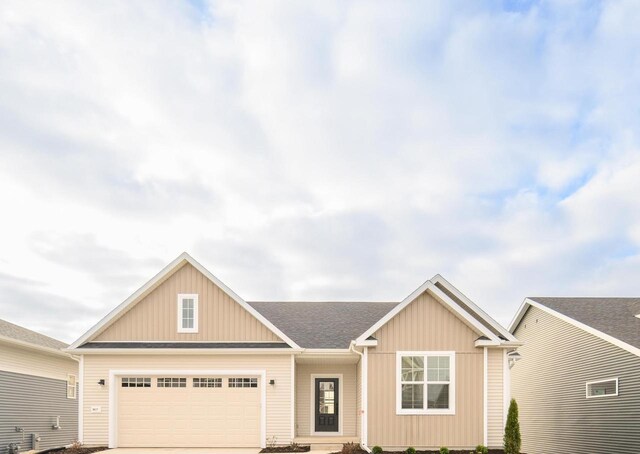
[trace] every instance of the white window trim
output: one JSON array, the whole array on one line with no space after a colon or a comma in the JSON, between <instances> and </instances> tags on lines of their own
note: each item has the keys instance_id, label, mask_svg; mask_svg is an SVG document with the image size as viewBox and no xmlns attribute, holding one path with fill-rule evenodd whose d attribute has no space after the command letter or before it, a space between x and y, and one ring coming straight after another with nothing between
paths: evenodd
<instances>
[{"instance_id":1,"label":"white window trim","mask_svg":"<svg viewBox=\"0 0 640 454\"><path fill-rule=\"evenodd\" d=\"M396 351L396 372L395 376L396 384L396 415L455 415L455 390L456 386L455 373L455 351ZM401 361L403 356L425 356L424 404L425 408L421 409L403 409L402 404ZM449 409L427 409L427 387L426 372L427 374L426 359L427 356L449 356L450 360L449 400Z\"/></svg>"},{"instance_id":2,"label":"white window trim","mask_svg":"<svg viewBox=\"0 0 640 454\"><path fill-rule=\"evenodd\" d=\"M198 294L178 294L177 301L177 333L198 333ZM193 299L194 303L194 323L193 328L182 328L182 313L183 303L184 299Z\"/></svg>"},{"instance_id":3,"label":"white window trim","mask_svg":"<svg viewBox=\"0 0 640 454\"><path fill-rule=\"evenodd\" d=\"M67 374L67 398L70 399L77 399L77 383L78 385L77 376L74 374ZM71 378L72 376L73 378L73 385L70 384ZM72 393L70 393L70 390L72 390Z\"/></svg>"},{"instance_id":4,"label":"white window trim","mask_svg":"<svg viewBox=\"0 0 640 454\"><path fill-rule=\"evenodd\" d=\"M613 378L598 380L586 382L585 387L585 395L587 399L597 398L612 397L618 396L619 392L619 381L618 377ZM589 385L597 384L600 383L609 382L614 381L616 385L616 392L613 394L593 395L589 395Z\"/></svg>"}]
</instances>

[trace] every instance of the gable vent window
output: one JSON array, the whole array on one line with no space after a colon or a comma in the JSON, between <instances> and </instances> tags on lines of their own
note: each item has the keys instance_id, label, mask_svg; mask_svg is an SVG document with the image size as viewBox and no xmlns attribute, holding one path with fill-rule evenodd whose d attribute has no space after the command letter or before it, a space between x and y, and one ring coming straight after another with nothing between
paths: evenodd
<instances>
[{"instance_id":1,"label":"gable vent window","mask_svg":"<svg viewBox=\"0 0 640 454\"><path fill-rule=\"evenodd\" d=\"M228 378L228 384L229 388L257 388L257 378Z\"/></svg>"},{"instance_id":2,"label":"gable vent window","mask_svg":"<svg viewBox=\"0 0 640 454\"><path fill-rule=\"evenodd\" d=\"M586 382L586 398L594 398L614 396L618 396L618 378L596 381Z\"/></svg>"},{"instance_id":3,"label":"gable vent window","mask_svg":"<svg viewBox=\"0 0 640 454\"><path fill-rule=\"evenodd\" d=\"M177 302L177 319L178 325L176 330L180 333L198 333L198 294L179 294Z\"/></svg>"},{"instance_id":4,"label":"gable vent window","mask_svg":"<svg viewBox=\"0 0 640 454\"><path fill-rule=\"evenodd\" d=\"M396 372L397 376L396 387L396 414L455 414L455 352L434 352L397 352Z\"/></svg>"},{"instance_id":5,"label":"gable vent window","mask_svg":"<svg viewBox=\"0 0 640 454\"><path fill-rule=\"evenodd\" d=\"M157 378L157 388L186 388L186 378L177 378L174 377L170 378Z\"/></svg>"},{"instance_id":6,"label":"gable vent window","mask_svg":"<svg viewBox=\"0 0 640 454\"><path fill-rule=\"evenodd\" d=\"M77 396L76 390L77 378L75 375L69 374L67 376L67 398L70 399L76 399L76 394Z\"/></svg>"},{"instance_id":7,"label":"gable vent window","mask_svg":"<svg viewBox=\"0 0 640 454\"><path fill-rule=\"evenodd\" d=\"M151 378L139 377L123 377L121 380L121 387L138 388L142 387L147 388L151 388Z\"/></svg>"},{"instance_id":8,"label":"gable vent window","mask_svg":"<svg viewBox=\"0 0 640 454\"><path fill-rule=\"evenodd\" d=\"M222 378L193 378L193 388L222 388Z\"/></svg>"}]
</instances>

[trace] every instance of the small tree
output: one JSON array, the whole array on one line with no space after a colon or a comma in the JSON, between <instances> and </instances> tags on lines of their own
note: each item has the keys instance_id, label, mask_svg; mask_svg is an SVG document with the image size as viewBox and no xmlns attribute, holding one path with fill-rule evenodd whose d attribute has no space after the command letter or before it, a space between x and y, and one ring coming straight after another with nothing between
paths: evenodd
<instances>
[{"instance_id":1,"label":"small tree","mask_svg":"<svg viewBox=\"0 0 640 454\"><path fill-rule=\"evenodd\" d=\"M520 428L518 418L518 406L515 399L511 399L506 422L504 438L504 450L505 454L520 454L521 444L521 439Z\"/></svg>"}]
</instances>

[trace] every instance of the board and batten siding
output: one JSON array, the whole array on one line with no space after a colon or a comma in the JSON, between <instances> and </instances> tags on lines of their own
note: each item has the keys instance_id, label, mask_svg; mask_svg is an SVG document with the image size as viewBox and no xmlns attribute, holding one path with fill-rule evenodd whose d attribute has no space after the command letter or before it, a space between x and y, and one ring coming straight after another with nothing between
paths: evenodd
<instances>
[{"instance_id":1,"label":"board and batten siding","mask_svg":"<svg viewBox=\"0 0 640 454\"><path fill-rule=\"evenodd\" d=\"M558 452L636 454L640 452L640 361L639 357L566 322L538 308L530 307L513 334L525 344L517 350L523 357L511 369L512 397L518 401L523 453L549 454ZM619 378L619 396L586 399L586 382L611 378Z\"/></svg>"},{"instance_id":2,"label":"board and batten siding","mask_svg":"<svg viewBox=\"0 0 640 454\"><path fill-rule=\"evenodd\" d=\"M504 350L500 349L487 349L487 360L488 364L487 371L487 392L488 396L487 403L487 433L488 447L495 448L501 448L503 445L504 425L505 421L504 416L504 373L503 369L504 363Z\"/></svg>"},{"instance_id":3,"label":"board and batten siding","mask_svg":"<svg viewBox=\"0 0 640 454\"><path fill-rule=\"evenodd\" d=\"M483 349L475 347L474 343L479 336L453 313L426 291L372 335L379 341L377 347L370 347L368 357L368 445L404 449L409 446L417 448L438 448L443 445L452 448L469 448L483 443L483 406L484 354ZM455 415L396 415L396 351L456 351L456 378L455 382L456 400Z\"/></svg>"},{"instance_id":4,"label":"board and batten siding","mask_svg":"<svg viewBox=\"0 0 640 454\"><path fill-rule=\"evenodd\" d=\"M252 341L283 342L283 341L245 309L188 262L180 268L143 298L111 325L95 337L92 341L233 341L237 342ZM198 294L198 333L177 333L177 295L182 293L189 294Z\"/></svg>"},{"instance_id":5,"label":"board and batten siding","mask_svg":"<svg viewBox=\"0 0 640 454\"><path fill-rule=\"evenodd\" d=\"M109 383L109 370L135 369L140 370L160 370L164 369L187 370L266 370L266 437L276 437L277 443L289 443L291 439L291 355L280 355L267 354L263 355L84 355L84 401L83 405L84 421L83 442L89 446L108 445L109 421L109 386L117 386L119 383ZM102 378L108 383L104 386L97 384ZM100 407L100 412L91 412L91 407ZM272 379L276 381L274 385L267 384ZM184 447L189 445L187 439Z\"/></svg>"},{"instance_id":6,"label":"board and batten siding","mask_svg":"<svg viewBox=\"0 0 640 454\"><path fill-rule=\"evenodd\" d=\"M67 387L66 374L64 380L5 371L0 369L0 454L7 454L9 443L16 443L20 445L20 451L25 451L33 449L32 440L32 434L39 434L41 438L39 449L45 449L69 445L77 439L78 419L78 400L67 398ZM58 416L61 429L52 429ZM16 432L15 427L21 428L23 432Z\"/></svg>"},{"instance_id":7,"label":"board and batten siding","mask_svg":"<svg viewBox=\"0 0 640 454\"><path fill-rule=\"evenodd\" d=\"M306 437L311 436L311 415L314 408L314 403L312 399L311 374L331 374L342 375L342 393L339 397L339 403L342 407L342 422L343 436L356 436L357 397L356 374L357 364L296 364L296 384L295 388L296 398L296 426L297 436Z\"/></svg>"}]
</instances>

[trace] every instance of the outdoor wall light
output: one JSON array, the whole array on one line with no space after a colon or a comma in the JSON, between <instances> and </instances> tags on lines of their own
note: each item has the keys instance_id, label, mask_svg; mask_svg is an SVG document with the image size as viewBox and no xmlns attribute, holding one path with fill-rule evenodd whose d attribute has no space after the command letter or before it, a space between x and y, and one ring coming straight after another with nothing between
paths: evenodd
<instances>
[{"instance_id":1,"label":"outdoor wall light","mask_svg":"<svg viewBox=\"0 0 640 454\"><path fill-rule=\"evenodd\" d=\"M275 385L275 381L274 379L270 379L269 382L270 385Z\"/></svg>"},{"instance_id":2,"label":"outdoor wall light","mask_svg":"<svg viewBox=\"0 0 640 454\"><path fill-rule=\"evenodd\" d=\"M98 382L99 385L104 386L105 384L105 379L100 379Z\"/></svg>"}]
</instances>

